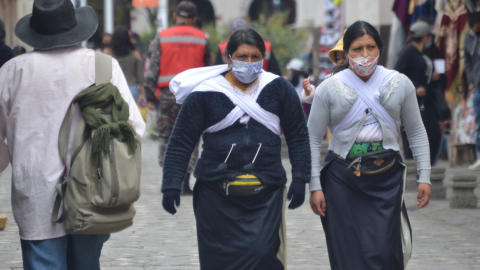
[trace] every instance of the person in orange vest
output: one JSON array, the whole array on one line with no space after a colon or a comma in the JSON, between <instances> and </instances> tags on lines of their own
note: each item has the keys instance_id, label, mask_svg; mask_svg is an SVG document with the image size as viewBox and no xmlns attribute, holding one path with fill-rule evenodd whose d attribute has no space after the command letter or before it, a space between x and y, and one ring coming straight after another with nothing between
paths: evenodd
<instances>
[{"instance_id":1,"label":"person in orange vest","mask_svg":"<svg viewBox=\"0 0 480 270\"><path fill-rule=\"evenodd\" d=\"M263 69L270 72L280 76L281 72L277 61L273 53L272 46L269 41L264 40L266 49L266 53L265 55ZM246 29L250 29L248 22L243 18L236 18L230 22L229 28L230 32L230 36L238 30ZM218 51L216 56L215 65L226 64L226 60L224 56L224 53L226 49L229 39L228 39L218 45Z\"/></svg>"},{"instance_id":2,"label":"person in orange vest","mask_svg":"<svg viewBox=\"0 0 480 270\"><path fill-rule=\"evenodd\" d=\"M181 107L176 101L175 96L170 92L169 87L170 80L176 75L188 69L207 66L211 64L211 55L206 34L201 30L194 27L197 15L197 8L194 3L187 1L182 1L177 6L174 14L175 26L160 31L151 42L149 49L149 56L150 62L147 67L144 87L149 109L157 109L158 115L158 120L156 128L159 139L159 164L162 168L168 141L172 132L174 124ZM198 157L198 146L192 155L187 173L184 179L182 187L182 194L192 194L189 184L190 175L193 171Z\"/></svg>"}]
</instances>

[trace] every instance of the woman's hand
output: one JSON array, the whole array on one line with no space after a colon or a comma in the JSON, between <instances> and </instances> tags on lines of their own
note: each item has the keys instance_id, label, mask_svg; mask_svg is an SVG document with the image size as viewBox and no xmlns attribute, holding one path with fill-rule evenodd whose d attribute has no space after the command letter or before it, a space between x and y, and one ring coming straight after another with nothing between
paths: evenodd
<instances>
[{"instance_id":1,"label":"woman's hand","mask_svg":"<svg viewBox=\"0 0 480 270\"><path fill-rule=\"evenodd\" d=\"M152 110L155 110L156 108L155 102L153 102L149 101L148 103L147 101L147 107Z\"/></svg>"},{"instance_id":2,"label":"woman's hand","mask_svg":"<svg viewBox=\"0 0 480 270\"><path fill-rule=\"evenodd\" d=\"M431 187L429 184L425 183L419 183L418 185L418 189L417 202L418 202L417 206L420 208L422 208L428 205L430 200L431 192Z\"/></svg>"},{"instance_id":3,"label":"woman's hand","mask_svg":"<svg viewBox=\"0 0 480 270\"><path fill-rule=\"evenodd\" d=\"M326 215L326 203L323 191L321 190L317 190L312 192L311 191L310 204L310 205L314 213L323 217L327 216Z\"/></svg>"},{"instance_id":4,"label":"woman's hand","mask_svg":"<svg viewBox=\"0 0 480 270\"><path fill-rule=\"evenodd\" d=\"M313 90L313 86L311 84L311 80L309 76L308 78L304 79L302 83L302 86L305 92L305 96L310 96Z\"/></svg>"},{"instance_id":5,"label":"woman's hand","mask_svg":"<svg viewBox=\"0 0 480 270\"><path fill-rule=\"evenodd\" d=\"M434 81L436 81L440 79L440 74L438 72L434 71L432 75L432 76L431 80Z\"/></svg>"},{"instance_id":6,"label":"woman's hand","mask_svg":"<svg viewBox=\"0 0 480 270\"><path fill-rule=\"evenodd\" d=\"M425 87L421 86L417 88L416 87L416 92L419 97L423 97L426 96L427 92Z\"/></svg>"}]
</instances>

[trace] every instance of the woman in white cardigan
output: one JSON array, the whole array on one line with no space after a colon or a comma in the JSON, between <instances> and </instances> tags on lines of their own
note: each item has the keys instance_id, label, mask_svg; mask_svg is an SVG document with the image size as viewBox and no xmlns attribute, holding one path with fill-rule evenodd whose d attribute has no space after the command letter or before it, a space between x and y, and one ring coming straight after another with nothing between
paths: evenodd
<instances>
[{"instance_id":1,"label":"woman in white cardigan","mask_svg":"<svg viewBox=\"0 0 480 270\"><path fill-rule=\"evenodd\" d=\"M404 75L377 65L379 59L383 51L383 45L377 30L367 22L357 20L346 32L344 38L344 49L349 62L316 89L310 117L308 123L312 157L312 170L310 186L312 210L320 216L325 233L330 259L331 269L351 270L364 269L404 269L411 255L411 232L403 199L406 168L401 159L397 139L402 121L405 128L418 167L418 207L424 207L429 203L430 193L430 161L428 140L416 100L415 89L409 79ZM322 171L320 167L320 146L328 127L332 136Z\"/></svg>"}]
</instances>

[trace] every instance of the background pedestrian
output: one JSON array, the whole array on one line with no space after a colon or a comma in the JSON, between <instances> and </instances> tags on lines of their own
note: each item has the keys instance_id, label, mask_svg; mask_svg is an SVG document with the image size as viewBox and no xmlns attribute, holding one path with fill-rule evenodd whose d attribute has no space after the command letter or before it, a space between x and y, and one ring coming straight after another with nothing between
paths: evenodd
<instances>
[{"instance_id":1,"label":"background pedestrian","mask_svg":"<svg viewBox=\"0 0 480 270\"><path fill-rule=\"evenodd\" d=\"M177 6L174 14L175 26L166 29L159 32L152 41L149 48L149 64L145 76L145 92L149 108L153 109L157 106L158 114L157 132L159 139L159 165L163 167L164 158L168 142L181 106L176 101L175 97L169 89L170 80L176 75L184 71L192 68L208 66L211 62L211 54L206 35L203 31L194 26L197 15L197 8L194 3L187 1L181 1ZM190 175L193 171L198 157L198 147L192 155L182 189L184 194L192 194L189 184Z\"/></svg>"},{"instance_id":2,"label":"background pedestrian","mask_svg":"<svg viewBox=\"0 0 480 270\"><path fill-rule=\"evenodd\" d=\"M141 95L144 96L143 91L144 74L143 73L143 65L141 61L133 54L136 50L134 46L131 42L130 36L128 30L122 26L118 26L115 30L112 36L111 43L110 43L112 50L112 55L119 63L120 67L121 67L126 79L133 97L136 102L138 102Z\"/></svg>"},{"instance_id":3,"label":"background pedestrian","mask_svg":"<svg viewBox=\"0 0 480 270\"><path fill-rule=\"evenodd\" d=\"M12 49L4 43L6 35L5 25L3 21L0 18L0 68L8 61L14 57L15 57L15 55Z\"/></svg>"},{"instance_id":4,"label":"background pedestrian","mask_svg":"<svg viewBox=\"0 0 480 270\"><path fill-rule=\"evenodd\" d=\"M435 110L434 91L437 91L432 84L438 81L441 77L439 73L435 71L432 59L424 54L424 49L429 49L432 45L434 36L430 25L425 21L419 20L410 27L410 41L402 51L396 64L394 69L406 75L412 82L416 89L416 95L422 118L427 134L429 140L430 154L430 159L433 166L436 162L437 158L439 154L442 135L439 123L440 121ZM405 131L402 131L402 135L404 155L404 159L413 159L412 151Z\"/></svg>"}]
</instances>

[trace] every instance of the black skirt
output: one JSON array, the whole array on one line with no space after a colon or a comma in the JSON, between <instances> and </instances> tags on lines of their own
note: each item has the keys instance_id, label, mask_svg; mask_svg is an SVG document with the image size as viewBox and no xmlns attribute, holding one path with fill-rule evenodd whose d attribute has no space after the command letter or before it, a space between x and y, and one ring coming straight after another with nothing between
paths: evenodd
<instances>
[{"instance_id":1,"label":"black skirt","mask_svg":"<svg viewBox=\"0 0 480 270\"><path fill-rule=\"evenodd\" d=\"M383 173L375 175L363 175L359 177L353 174L354 169L348 169L348 163L329 152L326 157L324 167L321 172L321 182L326 201L326 217L321 217L322 224L325 232L331 268L333 270L404 270L411 253L411 231L403 199L405 170L405 166L401 162L400 155L392 168Z\"/></svg>"},{"instance_id":2,"label":"black skirt","mask_svg":"<svg viewBox=\"0 0 480 270\"><path fill-rule=\"evenodd\" d=\"M284 269L286 253L284 212L285 186L270 186L262 192L256 195L247 197L227 196L216 183L206 182L200 180L195 183L193 203L196 220L200 265L201 269L210 270L218 269L227 270L255 269L270 270Z\"/></svg>"}]
</instances>

